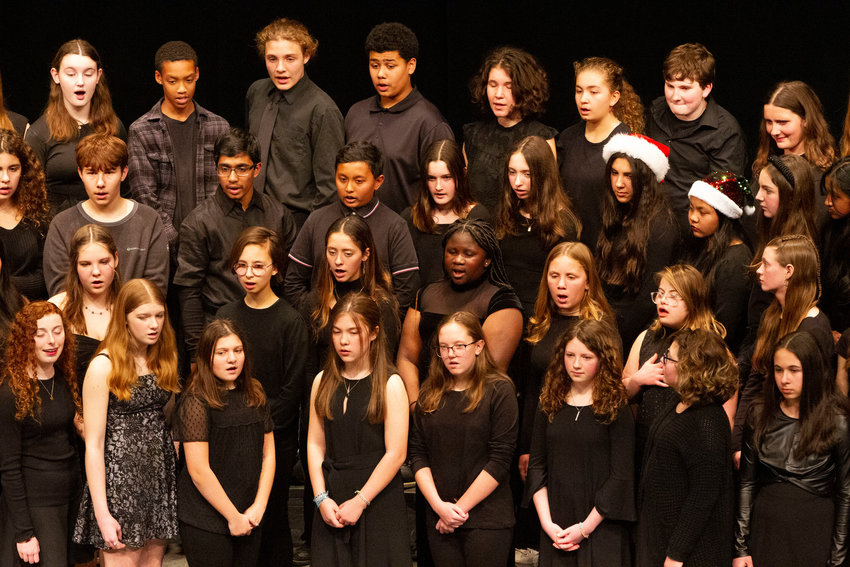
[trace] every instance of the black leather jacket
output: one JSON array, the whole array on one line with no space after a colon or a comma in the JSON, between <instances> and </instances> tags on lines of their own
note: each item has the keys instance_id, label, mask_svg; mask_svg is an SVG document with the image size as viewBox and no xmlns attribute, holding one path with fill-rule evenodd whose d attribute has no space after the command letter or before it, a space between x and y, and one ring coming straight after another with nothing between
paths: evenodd
<instances>
[{"instance_id":1,"label":"black leather jacket","mask_svg":"<svg viewBox=\"0 0 850 567\"><path fill-rule=\"evenodd\" d=\"M758 448L753 446L753 424L749 423L745 426L740 468L739 502L736 520L736 558L750 555L748 548L752 508L760 486L778 482L787 482L815 495L832 498L835 502L835 516L829 566L840 566L846 554L848 515L850 511L850 440L847 416L836 415L836 422L838 443L828 452L798 458L793 454L799 437L800 422L779 411L765 432Z\"/></svg>"}]
</instances>

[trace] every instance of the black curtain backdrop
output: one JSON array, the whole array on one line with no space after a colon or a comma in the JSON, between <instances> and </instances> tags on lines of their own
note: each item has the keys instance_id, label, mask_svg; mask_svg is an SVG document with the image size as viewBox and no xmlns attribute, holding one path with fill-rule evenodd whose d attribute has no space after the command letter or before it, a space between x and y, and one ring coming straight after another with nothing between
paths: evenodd
<instances>
[{"instance_id":1,"label":"black curtain backdrop","mask_svg":"<svg viewBox=\"0 0 850 567\"><path fill-rule=\"evenodd\" d=\"M308 64L308 75L336 101L344 115L352 103L373 94L363 49L364 39L373 24L398 20L415 30L420 42L420 54L414 80L425 96L438 106L459 136L463 124L478 119L479 111L471 104L467 84L489 49L506 43L527 49L540 59L550 75L551 98L542 121L560 130L579 120L573 98L573 61L588 56L608 56L625 67L627 76L646 105L663 93L662 61L669 49L683 42L703 42L715 55L718 69L713 98L737 117L747 135L751 159L756 149L763 98L777 81L798 79L809 83L821 97L833 135L840 137L847 105L850 74L850 2L736 2L686 1L671 3L573 1L547 2L463 1L459 0L255 2L251 0L213 1L160 0L111 2L0 0L0 68L7 108L27 115L32 123L42 112L47 99L50 61L61 43L79 36L91 42L101 53L116 112L127 126L151 107L162 93L153 76L153 56L158 46L169 40L185 40L199 52L201 73L195 99L235 125L244 124L244 95L248 86L267 72L253 45L254 34L275 17L291 17L304 22L320 43L318 53Z\"/></svg>"}]
</instances>

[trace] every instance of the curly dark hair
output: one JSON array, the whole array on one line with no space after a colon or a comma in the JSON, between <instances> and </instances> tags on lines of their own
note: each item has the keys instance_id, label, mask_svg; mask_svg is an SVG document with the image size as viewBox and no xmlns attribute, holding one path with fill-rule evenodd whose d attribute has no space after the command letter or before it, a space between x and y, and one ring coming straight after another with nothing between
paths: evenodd
<instances>
[{"instance_id":1,"label":"curly dark hair","mask_svg":"<svg viewBox=\"0 0 850 567\"><path fill-rule=\"evenodd\" d=\"M522 117L541 115L545 109L545 105L549 98L549 86L547 73L538 60L528 52L519 48L508 46L504 46L491 51L485 58L477 74L470 79L469 87L473 102L479 105L484 113L488 113L490 107L487 95L487 87L491 70L495 68L501 68L510 76L512 83L511 89L516 109Z\"/></svg>"},{"instance_id":2,"label":"curly dark hair","mask_svg":"<svg viewBox=\"0 0 850 567\"><path fill-rule=\"evenodd\" d=\"M604 423L612 423L622 408L627 408L628 398L622 379L623 365L618 333L612 326L603 320L581 319L561 336L554 351L544 378L544 383L539 400L541 409L551 422L555 414L564 407L571 388L572 381L567 371L564 359L567 344L574 339L578 340L598 358L599 365L593 384L593 413Z\"/></svg>"},{"instance_id":3,"label":"curly dark hair","mask_svg":"<svg viewBox=\"0 0 850 567\"><path fill-rule=\"evenodd\" d=\"M21 177L17 188L12 197L12 202L20 214L24 222L31 224L43 234L47 231L50 222L49 205L44 172L34 152L15 131L2 129L0 133L0 154L7 153L17 158L21 166Z\"/></svg>"},{"instance_id":4,"label":"curly dark hair","mask_svg":"<svg viewBox=\"0 0 850 567\"><path fill-rule=\"evenodd\" d=\"M397 22L386 22L377 25L370 31L366 39L364 48L367 55L371 52L383 53L393 51L398 51L401 58L406 61L417 58L419 50L419 43L416 35L409 27Z\"/></svg>"},{"instance_id":5,"label":"curly dark hair","mask_svg":"<svg viewBox=\"0 0 850 567\"><path fill-rule=\"evenodd\" d=\"M29 416L35 418L40 415L41 401L38 392L38 385L34 379L37 364L35 352L34 337L36 333L38 320L48 315L55 314L61 318L65 334L63 350L56 364L60 369L75 406L77 413L82 413L81 403L75 371L75 348L74 337L60 309L55 305L46 301L39 301L25 305L17 314L10 328L5 357L6 369L0 379L0 383L8 381L16 401L16 411L15 418L20 421Z\"/></svg>"}]
</instances>

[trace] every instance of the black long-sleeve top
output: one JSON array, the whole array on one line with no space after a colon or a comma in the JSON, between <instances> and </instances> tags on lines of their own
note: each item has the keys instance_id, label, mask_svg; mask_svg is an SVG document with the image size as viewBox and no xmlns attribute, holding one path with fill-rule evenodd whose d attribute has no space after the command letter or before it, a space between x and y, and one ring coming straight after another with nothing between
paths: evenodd
<instances>
[{"instance_id":1,"label":"black long-sleeve top","mask_svg":"<svg viewBox=\"0 0 850 567\"><path fill-rule=\"evenodd\" d=\"M638 496L637 565L662 565L666 556L694 567L712 567L731 564L733 546L734 494L728 418L720 403L689 407L679 414L673 407L653 423L645 455Z\"/></svg>"},{"instance_id":2,"label":"black long-sleeve top","mask_svg":"<svg viewBox=\"0 0 850 567\"><path fill-rule=\"evenodd\" d=\"M5 501L11 516L16 542L23 542L36 535L29 511L30 507L68 505L79 487L80 477L79 463L73 442L74 431L73 422L75 411L73 400L61 373L57 367L51 389L50 380L36 386L41 403L41 410L37 420L30 416L21 421L16 419L16 398L7 381L0 385L0 477ZM52 390L55 397L51 400L48 392Z\"/></svg>"},{"instance_id":3,"label":"black long-sleeve top","mask_svg":"<svg viewBox=\"0 0 850 567\"><path fill-rule=\"evenodd\" d=\"M46 227L41 231L28 221L24 219L11 229L0 228L0 239L3 243L6 255L4 262L5 269L9 270L12 281L23 295L31 301L46 299L48 295L42 266Z\"/></svg>"},{"instance_id":4,"label":"black long-sleeve top","mask_svg":"<svg viewBox=\"0 0 850 567\"><path fill-rule=\"evenodd\" d=\"M831 498L836 502L829 566L841 566L846 555L848 516L850 512L850 439L847 416L836 413L836 445L826 454L810 455L800 458L795 455L801 427L800 420L789 417L779 410L765 431L759 447L754 446L754 430L751 418L745 427L740 468L739 500L735 530L735 555L739 557L750 555L748 547L753 506L759 487L772 483L787 482L818 496Z\"/></svg>"},{"instance_id":5,"label":"black long-sleeve top","mask_svg":"<svg viewBox=\"0 0 850 567\"><path fill-rule=\"evenodd\" d=\"M307 325L297 311L285 299L281 298L275 303L266 309L255 309L248 306L240 299L219 309L217 316L235 321L244 334L252 375L262 384L267 396L268 404L277 434L290 435L293 440L297 434L299 410L302 400L312 381L309 363L312 346Z\"/></svg>"},{"instance_id":6,"label":"black long-sleeve top","mask_svg":"<svg viewBox=\"0 0 850 567\"><path fill-rule=\"evenodd\" d=\"M446 391L437 411L425 415L418 406L414 414L409 446L409 455L414 473L424 468L430 468L439 497L444 501L455 501L461 497L481 472L485 471L500 483L496 489L469 512L469 517L462 527L494 529L506 528L514 525L513 502L508 480L515 447L518 425L518 409L513 385L509 380L494 379L486 385L482 399L474 411L463 413L469 402L464 392ZM428 507L427 512L433 516L434 512Z\"/></svg>"},{"instance_id":7,"label":"black long-sleeve top","mask_svg":"<svg viewBox=\"0 0 850 567\"><path fill-rule=\"evenodd\" d=\"M219 186L213 196L199 204L186 218L180 228L180 245L177 258L178 263L173 283L181 288L179 292L186 342L190 356L193 356L206 319L227 303L243 298L244 292L230 266L231 248L243 230L253 226L262 226L276 232L288 251L295 241L296 225L290 212L269 196L254 190L251 201L244 211L238 201L230 199Z\"/></svg>"}]
</instances>

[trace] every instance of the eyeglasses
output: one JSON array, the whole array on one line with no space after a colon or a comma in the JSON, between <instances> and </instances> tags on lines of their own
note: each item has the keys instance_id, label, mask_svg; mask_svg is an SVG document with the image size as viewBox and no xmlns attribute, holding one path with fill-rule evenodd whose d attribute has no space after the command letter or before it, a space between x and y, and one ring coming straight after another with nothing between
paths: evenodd
<instances>
[{"instance_id":1,"label":"eyeglasses","mask_svg":"<svg viewBox=\"0 0 850 567\"><path fill-rule=\"evenodd\" d=\"M256 165L240 165L235 167L231 167L226 165L217 165L216 169L219 175L226 177L230 176L231 172L235 172L238 177L244 177L248 175L255 169Z\"/></svg>"},{"instance_id":2,"label":"eyeglasses","mask_svg":"<svg viewBox=\"0 0 850 567\"><path fill-rule=\"evenodd\" d=\"M466 352L469 347L475 344L475 341L467 344L459 343L452 345L439 345L437 351L440 358L447 356L452 353L456 356L463 356Z\"/></svg>"},{"instance_id":3,"label":"eyeglasses","mask_svg":"<svg viewBox=\"0 0 850 567\"><path fill-rule=\"evenodd\" d=\"M659 304L665 298L672 307L676 305L683 299L677 292L673 291L668 292L662 291L655 291L650 294L652 302L655 304Z\"/></svg>"},{"instance_id":4,"label":"eyeglasses","mask_svg":"<svg viewBox=\"0 0 850 567\"><path fill-rule=\"evenodd\" d=\"M240 276L245 276L250 268L254 276L262 277L265 273L268 267L273 265L272 263L266 264L255 263L250 265L243 262L233 264L232 268L235 273Z\"/></svg>"},{"instance_id":5,"label":"eyeglasses","mask_svg":"<svg viewBox=\"0 0 850 567\"><path fill-rule=\"evenodd\" d=\"M678 360L674 359L669 355L669 351L668 351L663 354L662 358L662 362L665 364L670 363L674 364L678 363Z\"/></svg>"}]
</instances>

